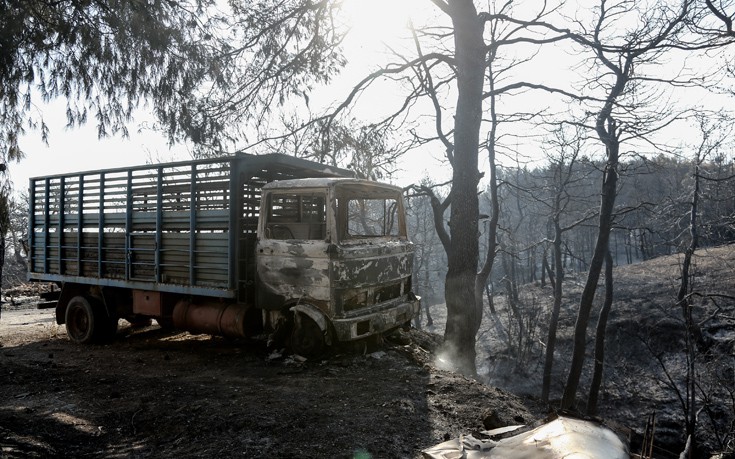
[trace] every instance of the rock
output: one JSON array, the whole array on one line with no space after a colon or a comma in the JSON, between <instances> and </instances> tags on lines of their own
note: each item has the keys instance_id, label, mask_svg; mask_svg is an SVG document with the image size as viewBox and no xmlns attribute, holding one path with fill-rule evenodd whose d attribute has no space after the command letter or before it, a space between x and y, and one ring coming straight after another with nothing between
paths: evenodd
<instances>
[{"instance_id":1,"label":"rock","mask_svg":"<svg viewBox=\"0 0 735 459\"><path fill-rule=\"evenodd\" d=\"M383 358L386 354L384 351L377 351L370 354L368 355L372 358L376 360L379 360Z\"/></svg>"}]
</instances>

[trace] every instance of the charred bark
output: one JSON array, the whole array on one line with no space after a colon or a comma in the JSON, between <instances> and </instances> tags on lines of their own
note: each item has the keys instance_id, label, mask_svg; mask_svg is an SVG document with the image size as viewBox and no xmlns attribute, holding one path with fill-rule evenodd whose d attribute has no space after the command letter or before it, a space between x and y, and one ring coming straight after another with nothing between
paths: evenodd
<instances>
[{"instance_id":1,"label":"charred bark","mask_svg":"<svg viewBox=\"0 0 735 459\"><path fill-rule=\"evenodd\" d=\"M475 343L482 313L481 305L476 302L475 288L479 245L477 235L479 208L477 189L479 182L478 160L485 63L485 45L483 37L483 25L471 0L454 0L449 2L449 12L453 23L458 92L455 122L451 200L450 221L451 244L448 253L448 267L445 296L447 308L447 319L442 357L449 367L464 374L476 375L476 356Z\"/></svg>"},{"instance_id":2,"label":"charred bark","mask_svg":"<svg viewBox=\"0 0 735 459\"><path fill-rule=\"evenodd\" d=\"M602 381L604 364L605 348L606 327L613 300L613 260L609 249L605 258L605 299L598 320L596 331L593 378L591 383L587 406L587 414L594 417L597 413L597 408L599 391Z\"/></svg>"},{"instance_id":3,"label":"charred bark","mask_svg":"<svg viewBox=\"0 0 735 459\"><path fill-rule=\"evenodd\" d=\"M687 445L692 451L695 447L696 439L695 435L696 427L696 367L695 369L697 335L699 335L698 327L693 318L692 311L690 275L692 257L698 246L698 234L697 223L699 196L700 192L699 169L701 158L697 156L694 174L694 188L690 211L689 231L690 235L690 243L685 252L681 274L681 281L677 295L677 305L681 308L685 326L686 336L686 351L687 367L685 385L685 424L687 439Z\"/></svg>"},{"instance_id":4,"label":"charred bark","mask_svg":"<svg viewBox=\"0 0 735 459\"><path fill-rule=\"evenodd\" d=\"M581 296L574 334L572 360L561 403L561 409L573 409L576 404L576 395L583 367L586 347L587 331L594 298L605 257L607 253L617 189L619 149L619 140L616 134L616 122L609 116L609 110L602 120L598 117L598 134L607 148L607 160L603 178L598 228L598 235L588 273L587 279ZM611 98L610 109L615 98Z\"/></svg>"},{"instance_id":5,"label":"charred bark","mask_svg":"<svg viewBox=\"0 0 735 459\"><path fill-rule=\"evenodd\" d=\"M563 266L562 265L562 231L557 218L554 222L555 232L555 238L553 243L554 257L554 267L556 274L553 278L549 271L550 278L552 279L554 291L552 311L550 316L544 367L542 386L542 401L548 402L550 393L551 378L559 318L562 299Z\"/></svg>"}]
</instances>

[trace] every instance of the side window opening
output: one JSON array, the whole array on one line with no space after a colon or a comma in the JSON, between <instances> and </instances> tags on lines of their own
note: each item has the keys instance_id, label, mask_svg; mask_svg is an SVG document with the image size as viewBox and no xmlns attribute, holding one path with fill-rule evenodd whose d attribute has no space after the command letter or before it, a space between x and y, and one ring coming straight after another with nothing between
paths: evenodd
<instances>
[{"instance_id":1,"label":"side window opening","mask_svg":"<svg viewBox=\"0 0 735 459\"><path fill-rule=\"evenodd\" d=\"M268 198L268 210L265 229L265 237L271 239L324 240L326 236L326 199L324 194L316 193L301 194L297 193L271 193Z\"/></svg>"}]
</instances>

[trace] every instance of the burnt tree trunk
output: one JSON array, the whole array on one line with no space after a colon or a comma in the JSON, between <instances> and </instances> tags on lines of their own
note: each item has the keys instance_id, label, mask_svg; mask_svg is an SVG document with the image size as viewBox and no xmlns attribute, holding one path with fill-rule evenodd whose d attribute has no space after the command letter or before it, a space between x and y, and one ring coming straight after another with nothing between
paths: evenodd
<instances>
[{"instance_id":1,"label":"burnt tree trunk","mask_svg":"<svg viewBox=\"0 0 735 459\"><path fill-rule=\"evenodd\" d=\"M423 306L426 314L427 320L427 324L426 322L427 327L433 326L433 319L431 315L430 307L428 303L428 298L427 301L423 301ZM430 284L430 273L428 267L428 263L425 272L425 285L428 287ZM432 297L434 296L433 293L434 293L432 288Z\"/></svg>"},{"instance_id":2,"label":"burnt tree trunk","mask_svg":"<svg viewBox=\"0 0 735 459\"><path fill-rule=\"evenodd\" d=\"M552 311L550 316L542 384L542 401L548 402L550 393L551 378L559 318L562 299L563 266L562 265L562 232L557 216L554 221L555 237L553 242L554 258L554 267L556 274L552 277L551 272L549 273L553 283L554 290Z\"/></svg>"},{"instance_id":3,"label":"burnt tree trunk","mask_svg":"<svg viewBox=\"0 0 735 459\"><path fill-rule=\"evenodd\" d=\"M594 298L605 257L607 253L617 189L618 176L619 140L616 135L616 123L610 118L608 113L603 120L598 120L598 134L606 146L607 158L603 179L598 228L598 235L589 268L587 279L581 296L574 334L572 360L561 403L561 409L571 409L575 407L576 401L576 395L583 367L586 348L587 331Z\"/></svg>"},{"instance_id":4,"label":"burnt tree trunk","mask_svg":"<svg viewBox=\"0 0 735 459\"><path fill-rule=\"evenodd\" d=\"M686 349L687 367L685 385L685 399L684 408L687 445L691 451L695 449L696 413L696 373L695 362L696 358L697 326L693 319L692 313L690 275L692 257L698 245L698 238L697 219L700 188L699 175L700 156L696 160L694 176L694 188L690 211L689 231L690 235L690 243L685 252L681 274L681 281L677 295L677 304L681 309L685 325L686 337Z\"/></svg>"},{"instance_id":5,"label":"burnt tree trunk","mask_svg":"<svg viewBox=\"0 0 735 459\"><path fill-rule=\"evenodd\" d=\"M597 47L596 53L605 66L617 77L596 119L595 128L598 137L605 147L607 158L603 176L597 238L585 285L581 296L574 334L572 360L561 403L562 410L574 408L576 401L576 395L581 376L585 355L588 323L601 271L608 248L617 189L620 140L616 122L612 114L614 106L623 93L632 74L634 60L642 51L627 54L615 64L605 56L602 48Z\"/></svg>"},{"instance_id":6,"label":"burnt tree trunk","mask_svg":"<svg viewBox=\"0 0 735 459\"><path fill-rule=\"evenodd\" d=\"M452 163L453 172L451 193L450 229L451 237L445 288L445 296L447 308L447 319L442 357L445 363L453 369L467 375L476 375L476 336L481 320L482 306L476 302L475 287L479 245L477 236L479 209L477 190L479 182L478 160L485 63L485 45L483 37L483 21L479 18L473 0L450 0L449 6L454 32L455 60L457 67L458 96L455 117L454 144Z\"/></svg>"},{"instance_id":7,"label":"burnt tree trunk","mask_svg":"<svg viewBox=\"0 0 735 459\"><path fill-rule=\"evenodd\" d=\"M591 383L587 406L587 414L594 417L597 413L597 407L599 391L602 381L604 364L605 344L606 328L609 315L613 301L613 260L609 249L605 258L605 297L598 321L596 331L593 378Z\"/></svg>"},{"instance_id":8,"label":"burnt tree trunk","mask_svg":"<svg viewBox=\"0 0 735 459\"><path fill-rule=\"evenodd\" d=\"M548 275L549 281L552 287L555 288L555 278L551 268L549 264L547 254L544 254L542 261L542 279L541 286L545 288L545 275ZM561 267L561 256L559 264ZM561 249L558 253L561 254Z\"/></svg>"}]
</instances>

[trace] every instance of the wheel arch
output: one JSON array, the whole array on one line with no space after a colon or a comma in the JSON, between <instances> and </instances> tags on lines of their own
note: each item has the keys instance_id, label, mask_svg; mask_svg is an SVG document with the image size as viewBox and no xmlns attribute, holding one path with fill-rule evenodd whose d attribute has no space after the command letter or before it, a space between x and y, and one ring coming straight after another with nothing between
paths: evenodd
<instances>
[{"instance_id":1,"label":"wheel arch","mask_svg":"<svg viewBox=\"0 0 735 459\"><path fill-rule=\"evenodd\" d=\"M62 286L61 292L56 307L56 321L58 325L62 325L66 323L66 318L65 318L68 305L72 298L85 295L88 291L88 285L65 282Z\"/></svg>"},{"instance_id":2,"label":"wheel arch","mask_svg":"<svg viewBox=\"0 0 735 459\"><path fill-rule=\"evenodd\" d=\"M101 303L108 317L116 317L114 295L111 299L111 294L104 288L94 285L65 282L62 286L61 292L57 303L56 312L56 324L63 325L66 321L65 316L68 305L72 298L79 296L86 296L94 298Z\"/></svg>"},{"instance_id":3,"label":"wheel arch","mask_svg":"<svg viewBox=\"0 0 735 459\"><path fill-rule=\"evenodd\" d=\"M316 306L310 303L303 302L299 302L285 308L293 314L302 314L310 318L317 324L324 335L325 340L325 344L329 346L332 345L332 340L331 323L326 315Z\"/></svg>"}]
</instances>

